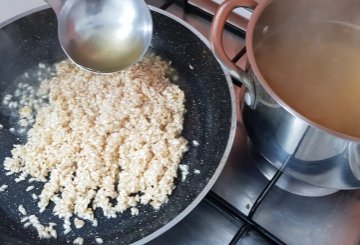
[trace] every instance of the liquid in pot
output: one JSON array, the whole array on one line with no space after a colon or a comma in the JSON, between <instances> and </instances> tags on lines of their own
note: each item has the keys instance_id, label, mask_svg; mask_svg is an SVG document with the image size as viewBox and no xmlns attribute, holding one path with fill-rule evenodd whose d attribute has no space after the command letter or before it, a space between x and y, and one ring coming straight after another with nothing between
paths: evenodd
<instances>
[{"instance_id":1,"label":"liquid in pot","mask_svg":"<svg viewBox=\"0 0 360 245\"><path fill-rule=\"evenodd\" d=\"M306 27L289 29L285 32L278 31L271 34L255 47L255 56L260 72L275 93L286 103L300 114L319 124L342 133L360 138L360 27L338 22L321 22L308 28Z\"/></svg>"}]
</instances>

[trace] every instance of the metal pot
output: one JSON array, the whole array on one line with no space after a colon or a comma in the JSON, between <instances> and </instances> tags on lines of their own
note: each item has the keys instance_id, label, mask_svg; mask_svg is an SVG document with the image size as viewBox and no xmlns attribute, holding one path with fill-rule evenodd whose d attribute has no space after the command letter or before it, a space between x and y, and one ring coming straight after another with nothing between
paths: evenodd
<instances>
[{"instance_id":1,"label":"metal pot","mask_svg":"<svg viewBox=\"0 0 360 245\"><path fill-rule=\"evenodd\" d=\"M354 0L338 1L315 1L303 0L299 1L279 0L264 0L259 3L252 0L227 0L222 3L215 16L212 23L210 40L212 48L218 60L230 71L231 75L241 81L246 88L243 104L242 116L250 139L258 151L275 166L291 176L318 186L337 189L345 189L356 188L360 186L360 153L359 138L330 129L311 120L289 106L273 89L261 73L255 54L255 47L269 35L288 25L290 20L299 25L312 16L316 16L324 21L344 22L350 25L357 25L343 10L358 8L358 4ZM234 65L224 51L221 37L225 22L231 11L238 7L245 7L255 9L246 28L246 40L247 60L249 64L249 69L245 71Z\"/></svg>"}]
</instances>

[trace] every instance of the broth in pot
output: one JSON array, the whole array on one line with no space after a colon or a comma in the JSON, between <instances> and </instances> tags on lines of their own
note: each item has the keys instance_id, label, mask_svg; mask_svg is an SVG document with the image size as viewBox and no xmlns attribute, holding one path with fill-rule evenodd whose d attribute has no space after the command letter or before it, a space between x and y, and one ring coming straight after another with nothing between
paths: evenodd
<instances>
[{"instance_id":1,"label":"broth in pot","mask_svg":"<svg viewBox=\"0 0 360 245\"><path fill-rule=\"evenodd\" d=\"M334 21L328 21L306 26L302 25L285 31L277 31L270 34L255 47L255 58L261 74L275 93L287 104L300 114L314 122L341 133L360 138L360 26Z\"/></svg>"}]
</instances>

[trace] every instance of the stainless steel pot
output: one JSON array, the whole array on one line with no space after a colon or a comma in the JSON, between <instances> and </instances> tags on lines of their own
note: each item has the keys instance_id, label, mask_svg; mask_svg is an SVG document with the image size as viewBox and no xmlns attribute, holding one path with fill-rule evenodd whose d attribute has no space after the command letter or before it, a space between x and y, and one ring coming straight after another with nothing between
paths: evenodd
<instances>
[{"instance_id":1,"label":"stainless steel pot","mask_svg":"<svg viewBox=\"0 0 360 245\"><path fill-rule=\"evenodd\" d=\"M246 88L243 104L243 120L252 143L259 152L275 166L291 176L318 186L337 189L347 189L360 187L360 139L329 129L310 120L290 107L282 98L275 93L261 73L253 49L268 35L284 27L290 20L294 23L298 23L316 15L326 21L339 21L354 25L360 26L360 23L350 23L349 13L353 15L360 9L358 2L354 0L336 1L329 0L321 1L301 0L297 1L281 0L264 0L259 3L252 0L227 0L222 3L213 20L211 30L210 40L213 51L220 62L230 71L231 75L242 82ZM231 11L238 7L254 8L254 11L246 28L246 41L247 59L249 63L249 69L245 71L236 66L225 53L222 43L222 34L225 22ZM346 14L342 10L349 10Z\"/></svg>"}]
</instances>

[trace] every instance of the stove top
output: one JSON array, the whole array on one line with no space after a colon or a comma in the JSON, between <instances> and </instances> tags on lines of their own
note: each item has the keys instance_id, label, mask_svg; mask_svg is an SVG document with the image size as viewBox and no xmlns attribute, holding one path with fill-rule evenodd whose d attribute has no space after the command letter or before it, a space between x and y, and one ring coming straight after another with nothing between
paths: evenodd
<instances>
[{"instance_id":1,"label":"stove top","mask_svg":"<svg viewBox=\"0 0 360 245\"><path fill-rule=\"evenodd\" d=\"M360 244L360 190L342 191L317 187L291 178L273 167L253 151L240 116L237 122L237 133L231 155L220 177L206 198L183 220L171 229L149 244L243 244L249 245L262 244L347 244ZM185 20L199 30L204 36L208 37L211 20L213 14L221 1L202 0L182 1L149 0L148 3L166 10ZM228 27L224 34L224 45L228 54L238 65L243 66L245 61L243 57L244 49L246 19L252 14L248 11L242 10L232 16ZM235 85L238 105L240 105L242 97L242 89ZM239 107L237 115L241 115ZM312 196L306 196L310 192Z\"/></svg>"},{"instance_id":2,"label":"stove top","mask_svg":"<svg viewBox=\"0 0 360 245\"><path fill-rule=\"evenodd\" d=\"M321 188L293 179L274 168L253 151L240 116L237 121L237 132L231 155L219 179L204 200L187 216L175 226L148 244L205 244L209 245L228 244L254 245L261 244L293 244L297 245L308 244L338 244L351 245L360 244L360 190L343 191ZM205 37L209 37L209 29L212 17L221 0L145 0L149 4L161 8L183 19L200 31ZM240 66L244 66L244 44L246 20L251 15L250 11L242 9L232 15L224 35L225 48L229 56ZM2 0L0 11L0 22L25 10L46 4L40 0ZM234 80L234 85L239 105L242 97L242 90ZM297 194L307 194L310 190L312 197ZM238 115L242 115L238 106Z\"/></svg>"}]
</instances>

